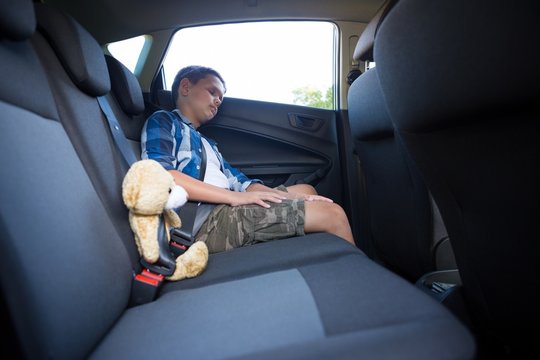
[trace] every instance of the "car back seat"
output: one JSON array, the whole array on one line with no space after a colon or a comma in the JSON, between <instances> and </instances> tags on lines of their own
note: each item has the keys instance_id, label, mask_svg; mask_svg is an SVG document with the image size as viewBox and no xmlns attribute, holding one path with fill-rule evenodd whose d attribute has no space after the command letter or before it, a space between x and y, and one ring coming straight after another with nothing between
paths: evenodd
<instances>
[{"instance_id":1,"label":"car back seat","mask_svg":"<svg viewBox=\"0 0 540 360\"><path fill-rule=\"evenodd\" d=\"M220 267L220 271L206 272L195 280L181 282L181 287L212 283L243 276L249 276L282 268L288 268L300 262L305 263L311 263L357 251L353 247L343 246L342 242L325 234L317 235L309 235L301 240L286 240L263 248L257 247L251 247L246 250L242 250L243 255L238 258L230 253L216 254L211 257L213 267ZM111 92L109 96L111 107L123 129L127 138L132 145L136 158L140 159L141 146L140 135L145 119L142 115L144 114L144 102L141 89L137 79L126 67L112 56L106 55L107 66L111 80ZM179 286L168 283L162 291L163 293ZM244 256L256 260L252 262L240 260ZM309 242L309 248L305 248L305 241ZM257 255L261 251L264 255ZM274 255L270 256L273 251Z\"/></svg>"},{"instance_id":2,"label":"car back seat","mask_svg":"<svg viewBox=\"0 0 540 360\"><path fill-rule=\"evenodd\" d=\"M197 278L170 284L155 302L127 308L134 268L132 257L135 247L123 224L128 219L115 214L122 197L113 191L125 168L114 146L96 100L109 92L107 68L97 55L95 40L70 18L40 4L36 4L41 30L34 34L35 20L31 3L2 1L0 21L0 74L4 80L0 85L0 150L5 154L0 161L4 174L0 188L0 250L4 256L0 269L2 297L26 358L177 358L305 358L439 358L442 348L444 358L472 358L475 346L468 331L445 309L413 286L374 263L358 250L334 236L318 234L243 248L213 256L205 273Z\"/></svg>"},{"instance_id":3,"label":"car back seat","mask_svg":"<svg viewBox=\"0 0 540 360\"><path fill-rule=\"evenodd\" d=\"M2 174L0 197L0 214L1 252L4 258L0 267L2 293L24 354L30 358L80 358L89 353L125 309L132 275L129 257L108 213L87 174L81 160L61 123L52 88L36 51L28 40L36 26L33 6L30 1L1 1L1 5L0 90L0 148L4 155L1 160Z\"/></svg>"}]
</instances>

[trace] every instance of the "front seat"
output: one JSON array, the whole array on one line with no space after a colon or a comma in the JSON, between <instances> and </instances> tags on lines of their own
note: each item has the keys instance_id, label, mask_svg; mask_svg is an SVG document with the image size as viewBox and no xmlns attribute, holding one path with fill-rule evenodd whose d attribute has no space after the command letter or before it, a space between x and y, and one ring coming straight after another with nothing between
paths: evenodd
<instances>
[{"instance_id":1,"label":"front seat","mask_svg":"<svg viewBox=\"0 0 540 360\"><path fill-rule=\"evenodd\" d=\"M366 219L361 225L365 239L373 250L371 256L395 272L412 282L416 281L424 274L438 270L456 269L452 251L444 224L440 219L438 210L431 197L422 178L394 130L380 86L377 74L378 67L366 71L352 83L348 93L348 113L354 148L359 160L364 178L363 197L359 204ZM385 2L360 36L353 57L356 61L373 61L373 46L378 27L394 4L395 0L390 0Z\"/></svg>"},{"instance_id":2,"label":"front seat","mask_svg":"<svg viewBox=\"0 0 540 360\"><path fill-rule=\"evenodd\" d=\"M540 44L537 38L540 31L540 4L536 1L458 1L402 0L391 11L381 26L375 42L375 56L379 78L392 121L425 179L439 207L448 230L463 284L468 306L481 342L499 346L512 354L516 354L532 345L529 332L538 325L540 312L535 295L540 291L537 265L539 253L538 222L540 211L540 147L538 138L540 133Z\"/></svg>"}]
</instances>

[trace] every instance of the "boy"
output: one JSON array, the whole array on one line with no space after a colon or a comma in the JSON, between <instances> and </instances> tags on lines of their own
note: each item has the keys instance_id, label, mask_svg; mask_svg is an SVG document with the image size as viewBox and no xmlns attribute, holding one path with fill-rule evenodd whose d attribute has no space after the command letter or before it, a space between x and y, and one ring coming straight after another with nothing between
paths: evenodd
<instances>
[{"instance_id":1,"label":"boy","mask_svg":"<svg viewBox=\"0 0 540 360\"><path fill-rule=\"evenodd\" d=\"M348 220L342 208L327 198L318 195L311 185L296 185L274 189L267 187L259 180L249 178L224 160L213 141L202 136L197 129L211 120L216 114L226 91L225 82L218 72L210 68L198 66L188 66L179 71L173 83L172 93L176 108L173 112L158 111L150 116L146 122L142 131L142 158L154 159L160 163L172 174L177 184L185 187L190 200L218 204L203 225L196 237L197 241L204 241L211 252L223 251L264 241L302 235L313 232L328 232L339 236L354 245L354 241ZM204 182L198 180L200 174L202 146L206 150L207 164Z\"/></svg>"}]
</instances>

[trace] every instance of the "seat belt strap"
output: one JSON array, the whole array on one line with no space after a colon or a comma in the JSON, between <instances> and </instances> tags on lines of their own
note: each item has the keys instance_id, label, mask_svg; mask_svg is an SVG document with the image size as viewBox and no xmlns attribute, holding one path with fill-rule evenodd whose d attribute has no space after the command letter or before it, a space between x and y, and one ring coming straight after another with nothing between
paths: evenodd
<instances>
[{"instance_id":1,"label":"seat belt strap","mask_svg":"<svg viewBox=\"0 0 540 360\"><path fill-rule=\"evenodd\" d=\"M139 274L134 275L130 301L130 306L134 306L144 304L153 301L156 297L163 283L164 277L170 275L174 272L176 264L174 255L170 252L169 247L167 233L164 224L163 218L161 215L158 228L159 258L155 264L148 264L141 256L140 261L143 268ZM120 151L128 167L137 161L137 159L106 97L101 96L97 98L100 107L107 120L115 144Z\"/></svg>"},{"instance_id":2,"label":"seat belt strap","mask_svg":"<svg viewBox=\"0 0 540 360\"><path fill-rule=\"evenodd\" d=\"M171 237L170 248L176 257L183 254L195 241L194 236L198 231L202 225L201 219L207 220L206 219L210 213L206 214L210 210L205 207L201 208L201 202L189 201L181 208L179 215L183 220L181 228L173 228L170 232L170 239ZM207 155L202 136L201 137L201 162L199 175L198 179L204 182L207 164ZM197 216L201 210L203 216L199 216L199 221L197 221Z\"/></svg>"},{"instance_id":3,"label":"seat belt strap","mask_svg":"<svg viewBox=\"0 0 540 360\"><path fill-rule=\"evenodd\" d=\"M133 150L130 146L124 133L105 96L101 96L96 98L97 99L101 109L106 118L112 135L115 143L118 148L122 154L124 159L129 167L137 160L133 151Z\"/></svg>"},{"instance_id":4,"label":"seat belt strap","mask_svg":"<svg viewBox=\"0 0 540 360\"><path fill-rule=\"evenodd\" d=\"M207 161L207 157L206 150L204 145L202 135L201 138L201 170L199 176L199 180L203 182L204 182L205 172L206 174Z\"/></svg>"}]
</instances>

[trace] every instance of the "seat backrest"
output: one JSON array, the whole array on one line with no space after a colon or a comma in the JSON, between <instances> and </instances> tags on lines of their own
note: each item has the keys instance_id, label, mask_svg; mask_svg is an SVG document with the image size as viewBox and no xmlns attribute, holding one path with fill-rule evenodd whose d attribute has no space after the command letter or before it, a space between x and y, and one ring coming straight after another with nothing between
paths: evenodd
<instances>
[{"instance_id":1,"label":"seat backrest","mask_svg":"<svg viewBox=\"0 0 540 360\"><path fill-rule=\"evenodd\" d=\"M0 270L2 296L10 313L25 356L29 358L83 358L92 350L125 309L129 300L133 270L128 253L93 181L88 174L80 153L65 128L67 111L64 107L62 87L49 81L53 75L44 55L47 42L40 33L35 33L36 19L31 1L1 1L0 22L0 74L3 80L0 84L0 150L4 154L0 161L3 176L0 185L0 251L3 255ZM99 92L107 93L109 84L105 80ZM81 108L74 116L81 116L86 109L82 101ZM36 51L36 46L43 46L44 53ZM66 87L73 83L67 77Z\"/></svg>"},{"instance_id":2,"label":"seat backrest","mask_svg":"<svg viewBox=\"0 0 540 360\"><path fill-rule=\"evenodd\" d=\"M436 221L438 212L423 181L421 176L395 132L388 113L377 75L378 68L368 70L353 82L349 90L348 99L349 120L356 153L359 158L365 186L364 197L361 201L362 212L369 223L359 225L364 229L363 234L371 240L373 255L391 269L412 281L417 281L424 273L443 269L437 262L437 257L454 259L450 251L440 251L448 241L443 223ZM354 55L355 60L373 61L373 46L377 28L395 1L387 1L381 8L360 36ZM451 260L444 265L448 268L454 268L454 264Z\"/></svg>"},{"instance_id":3,"label":"seat backrest","mask_svg":"<svg viewBox=\"0 0 540 360\"><path fill-rule=\"evenodd\" d=\"M540 312L535 295L540 289L537 264L540 247L537 234L540 211L540 172L538 168L540 149L538 138L540 134L540 46L537 38L540 31L540 4L536 1L462 1L435 2L427 0L402 0L390 13L381 27L376 40L375 53L380 82L392 120L439 206L451 239L470 311L480 333L495 339L515 351L530 338L529 329L537 326Z\"/></svg>"},{"instance_id":4,"label":"seat backrest","mask_svg":"<svg viewBox=\"0 0 540 360\"><path fill-rule=\"evenodd\" d=\"M114 109L118 109L111 94L111 82L102 49L91 35L71 17L49 6L36 4L35 8L38 25L38 31L33 41L48 75L60 116L60 119L109 215L113 220L118 233L124 242L134 269L138 270L139 255L133 244L133 234L129 225L126 221L128 213L121 196L122 182L128 166L118 151L107 121L97 101L97 96L106 96Z\"/></svg>"}]
</instances>

